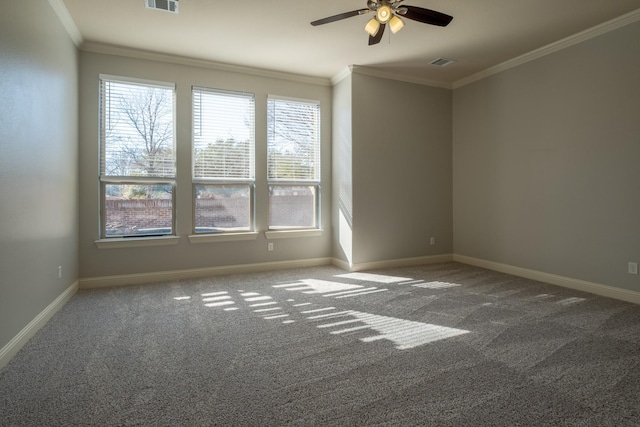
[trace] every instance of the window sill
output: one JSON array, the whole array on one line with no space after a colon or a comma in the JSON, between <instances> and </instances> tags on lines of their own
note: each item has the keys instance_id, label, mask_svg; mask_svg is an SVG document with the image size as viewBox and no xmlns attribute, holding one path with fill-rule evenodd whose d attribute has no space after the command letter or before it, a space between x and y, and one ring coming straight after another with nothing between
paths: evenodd
<instances>
[{"instance_id":1,"label":"window sill","mask_svg":"<svg viewBox=\"0 0 640 427\"><path fill-rule=\"evenodd\" d=\"M177 236L157 236L159 237L119 238L100 239L95 241L96 246L100 249L127 248L136 247L161 246L176 245L181 238Z\"/></svg>"},{"instance_id":2,"label":"window sill","mask_svg":"<svg viewBox=\"0 0 640 427\"><path fill-rule=\"evenodd\" d=\"M268 240L277 239L300 238L313 237L317 237L322 235L323 231L322 229L306 229L302 230L279 230L265 231L265 236Z\"/></svg>"},{"instance_id":3,"label":"window sill","mask_svg":"<svg viewBox=\"0 0 640 427\"><path fill-rule=\"evenodd\" d=\"M196 244L203 243L236 241L257 240L258 234L257 232L245 232L243 233L232 233L210 234L203 234L189 235L188 238L191 244Z\"/></svg>"}]
</instances>

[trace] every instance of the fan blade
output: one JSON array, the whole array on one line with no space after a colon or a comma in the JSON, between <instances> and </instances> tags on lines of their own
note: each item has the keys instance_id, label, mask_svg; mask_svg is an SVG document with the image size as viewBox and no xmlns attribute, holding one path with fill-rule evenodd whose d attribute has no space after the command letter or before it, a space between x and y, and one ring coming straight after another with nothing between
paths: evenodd
<instances>
[{"instance_id":1,"label":"fan blade","mask_svg":"<svg viewBox=\"0 0 640 427\"><path fill-rule=\"evenodd\" d=\"M369 40L368 45L373 45L377 44L381 41L386 25L385 23L381 23L378 31L375 36L369 36Z\"/></svg>"},{"instance_id":2,"label":"fan blade","mask_svg":"<svg viewBox=\"0 0 640 427\"><path fill-rule=\"evenodd\" d=\"M369 9L358 9L360 10L355 10L328 17L311 22L311 26L316 26L325 24L352 17L360 15L372 11Z\"/></svg>"},{"instance_id":3,"label":"fan blade","mask_svg":"<svg viewBox=\"0 0 640 427\"><path fill-rule=\"evenodd\" d=\"M445 27L452 21L453 17L440 12L435 11L428 9L412 6L405 5L401 7L407 9L407 11L403 16L409 19L428 24Z\"/></svg>"}]
</instances>

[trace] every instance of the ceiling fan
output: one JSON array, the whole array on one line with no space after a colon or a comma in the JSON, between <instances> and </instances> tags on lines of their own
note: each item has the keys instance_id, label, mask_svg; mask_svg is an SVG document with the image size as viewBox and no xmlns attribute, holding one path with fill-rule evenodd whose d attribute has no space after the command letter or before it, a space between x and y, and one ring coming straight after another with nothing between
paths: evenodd
<instances>
[{"instance_id":1,"label":"ceiling fan","mask_svg":"<svg viewBox=\"0 0 640 427\"><path fill-rule=\"evenodd\" d=\"M375 45L381 41L387 23L394 35L405 25L401 17L428 24L445 27L452 21L453 17L437 11L414 6L400 5L403 0L367 0L367 8L346 12L311 22L311 25L316 26L325 24L352 17L369 13L374 12L376 16L367 22L365 29L369 35L369 45Z\"/></svg>"}]
</instances>

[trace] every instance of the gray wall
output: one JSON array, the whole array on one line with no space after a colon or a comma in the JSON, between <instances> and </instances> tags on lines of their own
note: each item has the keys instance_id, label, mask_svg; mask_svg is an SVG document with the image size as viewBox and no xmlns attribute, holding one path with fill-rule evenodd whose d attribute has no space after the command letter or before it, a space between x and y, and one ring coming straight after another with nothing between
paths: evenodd
<instances>
[{"instance_id":1,"label":"gray wall","mask_svg":"<svg viewBox=\"0 0 640 427\"><path fill-rule=\"evenodd\" d=\"M78 64L76 48L48 2L39 0L4 1L0 21L0 293L0 349L4 346L57 297L77 280L78 262L77 168ZM62 279L58 279L58 265L63 267Z\"/></svg>"},{"instance_id":2,"label":"gray wall","mask_svg":"<svg viewBox=\"0 0 640 427\"><path fill-rule=\"evenodd\" d=\"M352 76L353 131L352 164L353 186L353 254L354 264L452 253L452 94L450 90L378 78L355 72ZM431 246L428 239L433 236L437 244Z\"/></svg>"},{"instance_id":3,"label":"gray wall","mask_svg":"<svg viewBox=\"0 0 640 427\"><path fill-rule=\"evenodd\" d=\"M80 69L80 277L85 278L215 267L224 266L331 257L331 120L332 114L331 87L197 67L81 51ZM274 240L274 252L267 252L267 242L263 233L255 241L243 241L193 244L186 238L192 231L191 166L191 89L193 85L254 93L256 97L256 210L258 231L266 231L268 218L268 196L266 182L266 100L268 94L297 98L319 100L321 104L322 172L322 225L325 230L321 237L314 237ZM99 207L98 166L98 83L100 74L104 74L177 83L177 155L178 169L176 194L177 234L182 237L177 245L135 248L98 249L94 243L99 236L98 211Z\"/></svg>"},{"instance_id":4,"label":"gray wall","mask_svg":"<svg viewBox=\"0 0 640 427\"><path fill-rule=\"evenodd\" d=\"M351 73L333 86L333 125L332 134L333 154L332 163L333 185L332 215L334 227L333 240L333 256L337 259L349 263L353 260L352 248L353 240L353 203L352 168L352 94Z\"/></svg>"},{"instance_id":5,"label":"gray wall","mask_svg":"<svg viewBox=\"0 0 640 427\"><path fill-rule=\"evenodd\" d=\"M634 290L640 290L640 276L627 274L627 262L640 261L640 25L636 23L461 88L454 90L453 137L454 249L457 254Z\"/></svg>"}]
</instances>

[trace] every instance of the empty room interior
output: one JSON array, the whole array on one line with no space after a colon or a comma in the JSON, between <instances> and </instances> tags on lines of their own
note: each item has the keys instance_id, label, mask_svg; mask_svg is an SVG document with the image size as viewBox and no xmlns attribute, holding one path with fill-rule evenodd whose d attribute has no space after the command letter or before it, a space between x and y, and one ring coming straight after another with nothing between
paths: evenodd
<instances>
[{"instance_id":1,"label":"empty room interior","mask_svg":"<svg viewBox=\"0 0 640 427\"><path fill-rule=\"evenodd\" d=\"M640 380L640 6L639 0L484 2L439 0L278 2L181 0L24 0L3 2L0 30L0 425L638 425Z\"/></svg>"}]
</instances>

